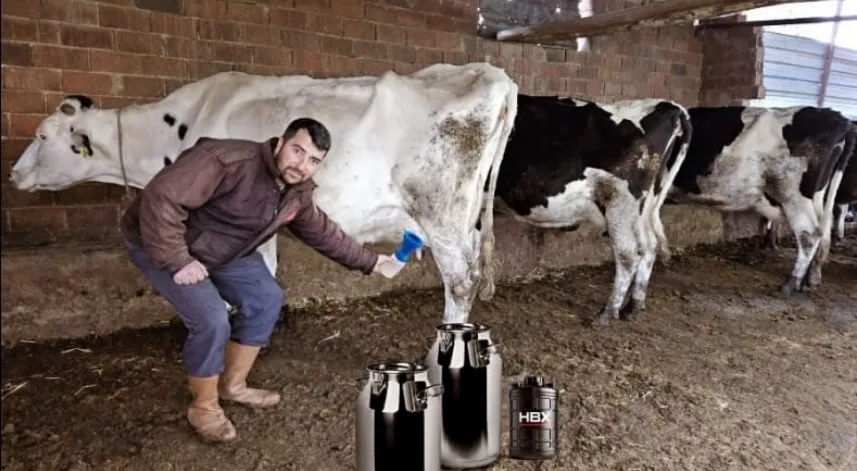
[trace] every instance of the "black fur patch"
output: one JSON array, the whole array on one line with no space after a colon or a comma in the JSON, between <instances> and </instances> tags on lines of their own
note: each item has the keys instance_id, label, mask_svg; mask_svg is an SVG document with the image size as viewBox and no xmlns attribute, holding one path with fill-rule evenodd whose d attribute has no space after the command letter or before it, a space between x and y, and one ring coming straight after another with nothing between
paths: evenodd
<instances>
[{"instance_id":1,"label":"black fur patch","mask_svg":"<svg viewBox=\"0 0 857 471\"><path fill-rule=\"evenodd\" d=\"M172 115L168 114L164 114L163 119L168 125L172 127L175 124L176 120Z\"/></svg>"},{"instance_id":2,"label":"black fur patch","mask_svg":"<svg viewBox=\"0 0 857 471\"><path fill-rule=\"evenodd\" d=\"M179 139L184 139L186 135L188 129L187 125L183 123L179 126L178 131L178 135Z\"/></svg>"}]
</instances>

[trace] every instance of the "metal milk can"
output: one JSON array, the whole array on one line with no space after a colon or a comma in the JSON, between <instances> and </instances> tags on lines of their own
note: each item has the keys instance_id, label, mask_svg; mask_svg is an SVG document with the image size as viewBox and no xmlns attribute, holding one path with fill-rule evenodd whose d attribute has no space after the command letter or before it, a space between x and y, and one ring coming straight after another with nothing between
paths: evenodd
<instances>
[{"instance_id":1,"label":"metal milk can","mask_svg":"<svg viewBox=\"0 0 857 471\"><path fill-rule=\"evenodd\" d=\"M499 344L491 340L489 326L476 323L454 323L437 325L437 334L425 360L431 383L442 385L441 465L448 468L477 468L489 465L498 459L501 450L500 431L501 420L502 362L499 352Z\"/></svg>"},{"instance_id":2,"label":"metal milk can","mask_svg":"<svg viewBox=\"0 0 857 471\"><path fill-rule=\"evenodd\" d=\"M426 366L410 362L384 362L367 366L369 376L360 393L356 409L356 451L358 471L440 471L440 397L442 386L430 385Z\"/></svg>"}]
</instances>

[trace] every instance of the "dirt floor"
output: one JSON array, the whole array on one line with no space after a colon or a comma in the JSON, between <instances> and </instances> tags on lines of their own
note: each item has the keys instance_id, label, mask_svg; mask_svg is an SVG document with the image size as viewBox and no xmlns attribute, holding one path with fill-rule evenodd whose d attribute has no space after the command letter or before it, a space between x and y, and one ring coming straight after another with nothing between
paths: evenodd
<instances>
[{"instance_id":1,"label":"dirt floor","mask_svg":"<svg viewBox=\"0 0 857 471\"><path fill-rule=\"evenodd\" d=\"M560 387L561 458L543 463L541 469L680 470L857 470L857 235L853 234L833 250L821 289L786 300L775 294L790 269L795 252L789 243L772 253L750 243L689 251L674 258L670 268L656 267L649 295L648 314L635 323L619 321L600 331L585 325L605 301L612 278L612 266L572 270L520 285L499 287L494 301L476 306L471 320L489 324L504 347L505 399L511 382L524 373L541 373ZM2 462L3 470L354 470L354 407L365 365L386 358L419 359L440 318L443 302L440 290L396 294L343 305L322 305L291 312L291 322L277 330L270 349L260 359L251 381L281 390L285 399L274 411L256 412L229 404L226 409L239 431L237 442L212 446L197 440L184 419L188 395L179 361L184 329L173 326L48 345L25 344L3 352ZM536 469L535 463L507 459L507 398L503 405L503 454L490 469Z\"/></svg>"}]
</instances>

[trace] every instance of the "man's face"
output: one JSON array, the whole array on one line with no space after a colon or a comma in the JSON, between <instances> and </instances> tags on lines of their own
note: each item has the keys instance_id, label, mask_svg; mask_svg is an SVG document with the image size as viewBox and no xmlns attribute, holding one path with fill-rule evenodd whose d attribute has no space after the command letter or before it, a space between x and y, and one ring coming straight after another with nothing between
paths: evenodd
<instances>
[{"instance_id":1,"label":"man's face","mask_svg":"<svg viewBox=\"0 0 857 471\"><path fill-rule=\"evenodd\" d=\"M281 179L285 182L293 185L310 179L326 154L315 146L309 133L304 129L300 129L294 136L287 141L279 140L275 149L277 166L279 170Z\"/></svg>"}]
</instances>

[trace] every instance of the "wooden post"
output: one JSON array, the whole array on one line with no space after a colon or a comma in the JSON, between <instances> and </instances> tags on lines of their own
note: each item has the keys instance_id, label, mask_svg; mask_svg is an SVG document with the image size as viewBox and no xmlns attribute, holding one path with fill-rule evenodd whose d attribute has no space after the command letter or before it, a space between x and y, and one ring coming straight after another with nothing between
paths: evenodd
<instances>
[{"instance_id":1,"label":"wooden post","mask_svg":"<svg viewBox=\"0 0 857 471\"><path fill-rule=\"evenodd\" d=\"M506 29L497 33L497 39L501 41L511 41L533 43L550 43L556 41L610 34L645 27L653 27L682 22L689 22L697 19L708 18L755 8L786 3L797 3L805 0L665 0L638 7L625 9L588 17L539 25Z\"/></svg>"}]
</instances>

